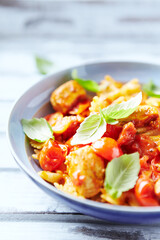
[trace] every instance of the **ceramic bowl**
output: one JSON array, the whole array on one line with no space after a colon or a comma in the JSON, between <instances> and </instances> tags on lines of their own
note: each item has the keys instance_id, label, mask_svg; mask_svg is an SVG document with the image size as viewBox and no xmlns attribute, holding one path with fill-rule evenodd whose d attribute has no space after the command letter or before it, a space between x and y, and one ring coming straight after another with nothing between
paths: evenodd
<instances>
[{"instance_id":1,"label":"ceramic bowl","mask_svg":"<svg viewBox=\"0 0 160 240\"><path fill-rule=\"evenodd\" d=\"M31 157L32 151L29 145L25 140L25 136L22 130L22 127L20 122L22 118L31 119L33 116L40 117L50 113L51 109L49 102L50 95L52 91L64 82L70 79L71 72L75 67L78 71L79 76L85 79L92 79L99 82L107 74L120 81L128 81L131 79L138 78L142 84L150 79L153 79L155 83L159 84L160 74L160 65L148 63L134 62L111 61L109 62L97 62L85 64L64 70L46 77L27 90L16 102L14 105L9 118L8 127L8 136L10 148L13 156L19 166L36 185L52 197L61 200L74 209L82 213L102 219L114 222L137 223L141 223L160 222L160 207L140 207L118 206L93 201L85 199L80 199L63 192L59 190L39 177L37 173L40 169Z\"/></svg>"}]
</instances>

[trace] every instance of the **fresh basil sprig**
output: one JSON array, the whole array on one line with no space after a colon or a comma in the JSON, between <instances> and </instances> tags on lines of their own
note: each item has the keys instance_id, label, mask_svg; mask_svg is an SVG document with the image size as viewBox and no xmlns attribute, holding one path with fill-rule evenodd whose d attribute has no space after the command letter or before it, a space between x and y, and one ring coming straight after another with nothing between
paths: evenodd
<instances>
[{"instance_id":1,"label":"fresh basil sprig","mask_svg":"<svg viewBox=\"0 0 160 240\"><path fill-rule=\"evenodd\" d=\"M112 119L120 119L125 118L132 114L136 109L139 104L141 103L142 99L142 94L141 92L136 95L136 96L132 98L127 101L123 101L122 103L118 104L112 104L107 107L108 108L103 109L103 114L107 117L108 117Z\"/></svg>"},{"instance_id":2,"label":"fresh basil sprig","mask_svg":"<svg viewBox=\"0 0 160 240\"><path fill-rule=\"evenodd\" d=\"M142 94L141 92L135 97L134 97L127 101L119 104L113 104L105 108L100 111L100 114L93 114L86 118L84 122L82 122L76 133L73 137L72 141L71 142L72 145L81 144L87 144L95 141L101 138L106 131L106 123L111 124L113 125L118 123L117 119L125 118L127 117L134 112L142 100Z\"/></svg>"},{"instance_id":3,"label":"fresh basil sprig","mask_svg":"<svg viewBox=\"0 0 160 240\"><path fill-rule=\"evenodd\" d=\"M123 192L127 191L133 188L138 178L138 174L140 169L139 154L138 152L130 154L125 154L119 157L114 159L110 162L108 164L106 168L104 186L107 192L111 196L114 198L119 198Z\"/></svg>"},{"instance_id":4,"label":"fresh basil sprig","mask_svg":"<svg viewBox=\"0 0 160 240\"><path fill-rule=\"evenodd\" d=\"M39 118L34 118L30 120L24 119L21 120L22 125L24 133L31 139L36 141L39 142L44 142L49 139L51 138L54 139L53 132L52 128L51 127L47 121L43 118L37 119Z\"/></svg>"},{"instance_id":5,"label":"fresh basil sprig","mask_svg":"<svg viewBox=\"0 0 160 240\"><path fill-rule=\"evenodd\" d=\"M71 74L73 80L77 81L79 84L80 85L85 89L88 91L97 92L99 91L99 85L97 84L98 83L92 80L86 80L78 77L77 71L78 70L74 69Z\"/></svg>"},{"instance_id":6,"label":"fresh basil sprig","mask_svg":"<svg viewBox=\"0 0 160 240\"><path fill-rule=\"evenodd\" d=\"M95 141L95 139L97 139L101 138L103 132L104 133L106 130L106 122L102 114L101 113L99 114L95 114L91 115L85 119L83 123L77 131L77 132L74 136L72 140L72 145L81 144L86 144Z\"/></svg>"},{"instance_id":7,"label":"fresh basil sprig","mask_svg":"<svg viewBox=\"0 0 160 240\"><path fill-rule=\"evenodd\" d=\"M53 67L54 63L53 65L53 62L52 62L47 59L41 57L35 56L36 66L39 72L39 73L44 75L47 74L52 71Z\"/></svg>"},{"instance_id":8,"label":"fresh basil sprig","mask_svg":"<svg viewBox=\"0 0 160 240\"><path fill-rule=\"evenodd\" d=\"M148 96L160 98L160 87L156 86L152 80L149 81L149 82L143 85L143 91L147 93Z\"/></svg>"}]
</instances>

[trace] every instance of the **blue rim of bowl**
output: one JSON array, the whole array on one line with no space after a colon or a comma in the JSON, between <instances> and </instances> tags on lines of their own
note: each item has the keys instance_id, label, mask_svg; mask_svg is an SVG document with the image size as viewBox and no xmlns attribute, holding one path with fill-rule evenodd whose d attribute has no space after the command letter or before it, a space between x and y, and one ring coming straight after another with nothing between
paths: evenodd
<instances>
[{"instance_id":1,"label":"blue rim of bowl","mask_svg":"<svg viewBox=\"0 0 160 240\"><path fill-rule=\"evenodd\" d=\"M93 207L102 210L106 210L118 213L127 213L131 214L131 213L135 214L148 213L160 213L160 206L158 207L145 207L137 206L139 207L134 206L130 206L114 205L106 203L102 203L87 199L83 199L73 196L70 194L61 191L56 188L39 177L36 171L32 173L19 158L17 154L15 152L13 147L11 143L9 129L10 121L13 112L16 107L16 105L20 102L23 97L23 95L28 93L34 87L47 79L52 76L52 77L56 74L62 73L82 66L87 66L95 64L120 63L124 63L143 64L147 65L146 64L160 67L160 64L157 63L157 61L145 61L141 60L137 61L129 59L130 60L124 59L125 60L116 59L106 60L102 60L90 61L84 62L78 65L76 65L72 67L68 67L62 70L53 73L49 75L48 75L33 85L23 92L20 97L17 98L13 104L8 120L7 129L7 139L12 155L17 163L24 172L43 187L44 187L60 196L62 198L66 198L64 199L70 200L78 204L82 204L89 207Z\"/></svg>"}]
</instances>

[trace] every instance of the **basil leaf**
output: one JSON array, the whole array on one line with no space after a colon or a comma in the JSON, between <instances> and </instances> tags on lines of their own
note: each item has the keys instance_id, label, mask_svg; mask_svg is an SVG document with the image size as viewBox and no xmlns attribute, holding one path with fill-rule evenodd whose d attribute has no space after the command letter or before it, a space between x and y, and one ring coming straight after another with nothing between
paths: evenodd
<instances>
[{"instance_id":1,"label":"basil leaf","mask_svg":"<svg viewBox=\"0 0 160 240\"><path fill-rule=\"evenodd\" d=\"M137 152L135 153L129 154L125 154L121 156L118 158L113 159L112 161L108 163L105 173L105 180L104 185L106 190L112 197L117 198L121 196L122 192L128 191L129 190L133 188L138 178L138 174L140 170L139 153Z\"/></svg>"},{"instance_id":2,"label":"basil leaf","mask_svg":"<svg viewBox=\"0 0 160 240\"><path fill-rule=\"evenodd\" d=\"M78 73L76 69L73 69L71 73L72 80L73 79L77 79L78 77Z\"/></svg>"},{"instance_id":3,"label":"basil leaf","mask_svg":"<svg viewBox=\"0 0 160 240\"><path fill-rule=\"evenodd\" d=\"M105 117L105 118L118 119L125 118L132 114L136 109L141 102L142 100L142 94L140 91L140 93L136 95L136 96L132 98L127 101L125 101L119 104L112 104L108 106L109 107L103 109L103 113Z\"/></svg>"},{"instance_id":4,"label":"basil leaf","mask_svg":"<svg viewBox=\"0 0 160 240\"><path fill-rule=\"evenodd\" d=\"M74 69L71 74L72 78L73 79L79 83L79 85L80 85L85 89L88 91L97 92L99 91L99 85L97 84L98 83L92 80L87 80L79 78L77 74L77 70L75 69Z\"/></svg>"},{"instance_id":5,"label":"basil leaf","mask_svg":"<svg viewBox=\"0 0 160 240\"><path fill-rule=\"evenodd\" d=\"M51 138L54 139L53 132L53 131L51 127L47 121L43 118L37 119L39 118L34 118L30 120L24 119L21 120L21 121L23 128L24 133L31 139L36 141L39 142L45 142L47 140Z\"/></svg>"},{"instance_id":6,"label":"basil leaf","mask_svg":"<svg viewBox=\"0 0 160 240\"><path fill-rule=\"evenodd\" d=\"M72 145L81 144L87 144L95 141L102 137L106 130L106 123L111 124L113 125L118 123L117 119L123 118L127 117L135 111L137 107L141 102L142 98L142 93L140 93L135 97L131 98L129 101L123 102L119 104L115 104L111 105L106 108L102 109L100 109L100 114L97 114L91 115L85 119L78 129L71 142Z\"/></svg>"},{"instance_id":7,"label":"basil leaf","mask_svg":"<svg viewBox=\"0 0 160 240\"><path fill-rule=\"evenodd\" d=\"M35 58L36 64L36 66L39 72L40 73L44 75L47 74L52 71L54 63L53 65L53 62L50 61L46 59L36 56Z\"/></svg>"},{"instance_id":8,"label":"basil leaf","mask_svg":"<svg viewBox=\"0 0 160 240\"><path fill-rule=\"evenodd\" d=\"M106 122L102 114L95 114L91 115L84 120L84 122L82 122L76 133L73 137L72 141L71 142L72 145L81 144L87 144L96 141L96 140L101 138L106 130Z\"/></svg>"},{"instance_id":9,"label":"basil leaf","mask_svg":"<svg viewBox=\"0 0 160 240\"><path fill-rule=\"evenodd\" d=\"M118 121L108 117L105 117L106 123L111 124L109 125L113 125L118 124Z\"/></svg>"},{"instance_id":10,"label":"basil leaf","mask_svg":"<svg viewBox=\"0 0 160 240\"><path fill-rule=\"evenodd\" d=\"M100 113L104 119L105 119L106 123L113 125L117 124L118 122L118 121L108 117L109 116L105 116L102 109L100 107Z\"/></svg>"},{"instance_id":11,"label":"basil leaf","mask_svg":"<svg viewBox=\"0 0 160 240\"><path fill-rule=\"evenodd\" d=\"M160 87L158 87L154 84L152 80L149 81L149 82L143 85L143 91L149 96L160 98Z\"/></svg>"}]
</instances>

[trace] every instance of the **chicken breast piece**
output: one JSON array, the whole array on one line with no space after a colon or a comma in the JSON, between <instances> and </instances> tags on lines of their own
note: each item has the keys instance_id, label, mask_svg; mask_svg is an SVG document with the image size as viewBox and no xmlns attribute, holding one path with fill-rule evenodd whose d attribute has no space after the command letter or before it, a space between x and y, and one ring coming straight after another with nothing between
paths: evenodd
<instances>
[{"instance_id":1,"label":"chicken breast piece","mask_svg":"<svg viewBox=\"0 0 160 240\"><path fill-rule=\"evenodd\" d=\"M103 184L104 176L104 163L103 159L95 154L91 146L84 146L86 147L79 148L79 149L72 152L66 157L67 170L70 177L75 187L78 194L83 197L88 198L92 197L99 193L101 188Z\"/></svg>"},{"instance_id":2,"label":"chicken breast piece","mask_svg":"<svg viewBox=\"0 0 160 240\"><path fill-rule=\"evenodd\" d=\"M150 122L155 121L156 121L156 120L159 116L159 111L157 107L154 107L146 105L139 105L135 111L134 113L133 113L128 117L124 119L119 120L122 122L125 122L132 121L137 128L147 126L145 125L149 125Z\"/></svg>"},{"instance_id":3,"label":"chicken breast piece","mask_svg":"<svg viewBox=\"0 0 160 240\"><path fill-rule=\"evenodd\" d=\"M72 80L65 83L59 87L51 94L50 101L52 105L55 110L60 112L64 114L71 110L72 107L76 105L77 102L83 100L87 98L86 93L86 92L76 81Z\"/></svg>"}]
</instances>

